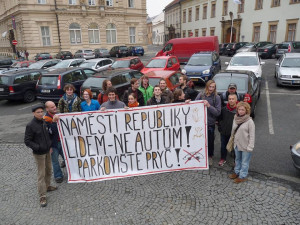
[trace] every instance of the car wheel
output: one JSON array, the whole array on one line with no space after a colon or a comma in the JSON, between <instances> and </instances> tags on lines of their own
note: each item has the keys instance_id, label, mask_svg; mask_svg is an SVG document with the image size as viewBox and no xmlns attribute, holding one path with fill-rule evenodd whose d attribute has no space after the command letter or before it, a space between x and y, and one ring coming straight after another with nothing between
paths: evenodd
<instances>
[{"instance_id":1,"label":"car wheel","mask_svg":"<svg viewBox=\"0 0 300 225\"><path fill-rule=\"evenodd\" d=\"M28 90L28 91L25 92L24 97L24 102L29 103L34 101L35 99L35 95L33 91Z\"/></svg>"},{"instance_id":2,"label":"car wheel","mask_svg":"<svg viewBox=\"0 0 300 225\"><path fill-rule=\"evenodd\" d=\"M278 79L276 85L277 83L277 87L282 87L282 86L278 81Z\"/></svg>"}]
</instances>

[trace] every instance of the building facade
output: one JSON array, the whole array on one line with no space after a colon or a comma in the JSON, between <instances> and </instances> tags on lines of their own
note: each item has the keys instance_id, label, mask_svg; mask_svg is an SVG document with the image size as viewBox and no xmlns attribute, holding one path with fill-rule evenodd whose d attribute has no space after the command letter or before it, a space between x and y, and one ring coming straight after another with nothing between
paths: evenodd
<instances>
[{"instance_id":1,"label":"building facade","mask_svg":"<svg viewBox=\"0 0 300 225\"><path fill-rule=\"evenodd\" d=\"M147 43L147 28L146 21L147 17L146 10L146 0L2 0L0 4L0 33L2 34L0 40L0 54L9 55L13 54L12 40L18 40L16 50L27 50L32 58L37 53L44 52L48 52L53 55L62 50L68 50L73 53L79 49L87 48L90 49L101 48L110 48L116 45L140 45L145 46Z\"/></svg>"},{"instance_id":2,"label":"building facade","mask_svg":"<svg viewBox=\"0 0 300 225\"><path fill-rule=\"evenodd\" d=\"M164 18L164 14L163 12L158 15L152 20L152 36L153 38L152 43L155 45L162 45L164 44L165 36L165 32L164 28L165 28L164 24L165 24Z\"/></svg>"},{"instance_id":3,"label":"building facade","mask_svg":"<svg viewBox=\"0 0 300 225\"><path fill-rule=\"evenodd\" d=\"M228 0L180 0L181 8L181 37L194 37L215 35L219 37L219 43L244 41L249 42L270 41L274 43L279 43L285 41L300 40L299 14L300 10L300 0L254 0L248 1L244 0L240 0L241 4L237 4L238 1Z\"/></svg>"},{"instance_id":4,"label":"building facade","mask_svg":"<svg viewBox=\"0 0 300 225\"><path fill-rule=\"evenodd\" d=\"M166 42L171 39L181 37L181 9L180 0L174 0L164 8L165 18L165 42Z\"/></svg>"}]
</instances>

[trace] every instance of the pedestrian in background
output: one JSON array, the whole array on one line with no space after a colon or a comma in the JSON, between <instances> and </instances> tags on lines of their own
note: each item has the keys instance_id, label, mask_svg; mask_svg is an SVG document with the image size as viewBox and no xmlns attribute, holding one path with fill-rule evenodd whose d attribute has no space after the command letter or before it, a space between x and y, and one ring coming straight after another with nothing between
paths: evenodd
<instances>
[{"instance_id":1,"label":"pedestrian in background","mask_svg":"<svg viewBox=\"0 0 300 225\"><path fill-rule=\"evenodd\" d=\"M38 187L38 191L40 199L39 199L41 208L47 206L46 192L53 191L57 189L57 187L51 186L50 183L52 171L51 164L51 141L45 121L43 120L44 110L44 105L36 105L32 107L33 119L28 123L26 127L24 141L27 147L32 148L34 158L37 166Z\"/></svg>"},{"instance_id":2,"label":"pedestrian in background","mask_svg":"<svg viewBox=\"0 0 300 225\"><path fill-rule=\"evenodd\" d=\"M120 101L116 98L117 92L117 91L114 87L110 87L106 92L106 93L108 96L108 101L103 103L100 110L103 111L109 109L116 109L125 108L126 106L124 102Z\"/></svg>"},{"instance_id":3,"label":"pedestrian in background","mask_svg":"<svg viewBox=\"0 0 300 225\"><path fill-rule=\"evenodd\" d=\"M215 129L215 124L218 116L220 115L221 111L221 100L219 95L217 94L216 89L216 85L215 81L211 80L209 80L206 84L205 88L204 93L199 93L195 100L203 100L204 104L207 108L207 123L208 143L208 147L209 165L212 166L213 164L214 149Z\"/></svg>"},{"instance_id":4,"label":"pedestrian in background","mask_svg":"<svg viewBox=\"0 0 300 225\"><path fill-rule=\"evenodd\" d=\"M231 94L235 94L237 97L237 101L242 101L243 99L242 100L242 95L238 94L237 91L237 85L234 83L230 83L228 86L228 87L227 91L222 93L222 95L220 95L222 104L222 107L226 106L228 102L228 96Z\"/></svg>"},{"instance_id":5,"label":"pedestrian in background","mask_svg":"<svg viewBox=\"0 0 300 225\"><path fill-rule=\"evenodd\" d=\"M51 158L54 176L56 183L62 183L63 181L63 174L61 168L59 164L59 156L60 154L62 158L64 161L64 157L62 149L61 143L57 126L57 122L58 118L57 113L57 108L54 102L50 101L45 102L46 113L43 118L45 121L47 125L52 143L51 145L52 149ZM65 164L63 160L62 167L65 167Z\"/></svg>"},{"instance_id":6,"label":"pedestrian in background","mask_svg":"<svg viewBox=\"0 0 300 225\"><path fill-rule=\"evenodd\" d=\"M58 103L58 106L60 113L76 112L80 112L81 110L81 105L80 107L81 102L81 99L74 93L75 89L75 87L71 84L66 84L64 87L65 94L62 96Z\"/></svg>"},{"instance_id":7,"label":"pedestrian in background","mask_svg":"<svg viewBox=\"0 0 300 225\"><path fill-rule=\"evenodd\" d=\"M25 55L27 62L29 58L29 54L27 50L25 50Z\"/></svg>"},{"instance_id":8,"label":"pedestrian in background","mask_svg":"<svg viewBox=\"0 0 300 225\"><path fill-rule=\"evenodd\" d=\"M144 74L141 78L141 87L140 85L139 89L143 94L144 100L144 104L142 105L147 105L147 101L153 96L153 91L154 87L149 84L149 77L145 75Z\"/></svg>"},{"instance_id":9,"label":"pedestrian in background","mask_svg":"<svg viewBox=\"0 0 300 225\"><path fill-rule=\"evenodd\" d=\"M137 99L137 101L139 104L139 106L143 106L145 105L144 101L144 97L142 92L139 89L139 82L136 78L132 78L130 82L131 86L124 93L123 100L126 105L128 105L129 101L129 95L132 93L134 93Z\"/></svg>"},{"instance_id":10,"label":"pedestrian in background","mask_svg":"<svg viewBox=\"0 0 300 225\"><path fill-rule=\"evenodd\" d=\"M231 134L235 133L234 140L234 149L236 158L235 159L235 164L234 173L229 175L229 178L234 180L235 183L239 183L247 181L248 170L250 161L254 147L255 141L255 125L250 115L251 109L249 104L245 102L239 102L236 109L238 113L234 117L232 129Z\"/></svg>"},{"instance_id":11,"label":"pedestrian in background","mask_svg":"<svg viewBox=\"0 0 300 225\"><path fill-rule=\"evenodd\" d=\"M165 79L163 78L161 78L159 83L160 89L161 87L162 94L161 96L165 99L165 103L170 103L172 102L174 97L172 91L171 91L167 88L167 84Z\"/></svg>"},{"instance_id":12,"label":"pedestrian in background","mask_svg":"<svg viewBox=\"0 0 300 225\"><path fill-rule=\"evenodd\" d=\"M82 102L81 103L81 111L95 111L100 109L100 105L98 101L91 98L93 97L92 93L90 89L85 89L83 92L83 97L84 101Z\"/></svg>"},{"instance_id":13,"label":"pedestrian in background","mask_svg":"<svg viewBox=\"0 0 300 225\"><path fill-rule=\"evenodd\" d=\"M164 97L162 97L162 93L161 89L159 85L155 85L154 87L153 96L147 101L147 105L156 105L165 104L166 102Z\"/></svg>"},{"instance_id":14,"label":"pedestrian in background","mask_svg":"<svg viewBox=\"0 0 300 225\"><path fill-rule=\"evenodd\" d=\"M235 94L229 94L228 98L228 102L226 106L222 107L220 117L219 115L218 122L218 128L220 133L221 139L221 158L219 162L219 166L223 166L226 162L227 155L227 151L226 147L231 135L232 126L234 117L236 113L237 97Z\"/></svg>"},{"instance_id":15,"label":"pedestrian in background","mask_svg":"<svg viewBox=\"0 0 300 225\"><path fill-rule=\"evenodd\" d=\"M108 101L108 96L106 94L107 89L110 87L112 87L112 84L110 80L107 79L103 81L102 86L102 90L98 95L97 99L100 105L107 101ZM116 95L117 99L119 99L118 94L117 97Z\"/></svg>"}]
</instances>

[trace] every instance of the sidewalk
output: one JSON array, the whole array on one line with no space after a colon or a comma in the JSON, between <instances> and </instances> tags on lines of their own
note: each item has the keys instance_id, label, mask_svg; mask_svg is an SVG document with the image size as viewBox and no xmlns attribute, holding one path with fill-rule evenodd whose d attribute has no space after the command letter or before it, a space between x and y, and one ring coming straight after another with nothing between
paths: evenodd
<instances>
[{"instance_id":1,"label":"sidewalk","mask_svg":"<svg viewBox=\"0 0 300 225\"><path fill-rule=\"evenodd\" d=\"M178 224L195 225L204 224L299 224L300 206L300 192L280 181L274 181L262 175L250 174L249 181L241 184L235 184L227 177L229 171L214 167L207 171L186 171L143 176L91 183L67 184L65 179L62 184L58 184L59 190L48 193L48 206L44 208L39 207L36 183L36 169L31 150L21 144L0 144L1 181L0 185L1 193L0 218L1 224L73 224L117 224L157 224L161 225Z\"/></svg>"}]
</instances>

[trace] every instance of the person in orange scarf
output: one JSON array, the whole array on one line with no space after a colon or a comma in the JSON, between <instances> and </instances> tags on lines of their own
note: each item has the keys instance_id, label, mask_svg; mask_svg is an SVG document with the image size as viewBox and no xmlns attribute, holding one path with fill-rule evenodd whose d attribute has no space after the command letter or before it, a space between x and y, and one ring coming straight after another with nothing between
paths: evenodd
<instances>
[{"instance_id":1,"label":"person in orange scarf","mask_svg":"<svg viewBox=\"0 0 300 225\"><path fill-rule=\"evenodd\" d=\"M128 106L129 108L138 107L139 105L138 101L137 103L137 98L135 94L134 93L130 93L128 96Z\"/></svg>"}]
</instances>

